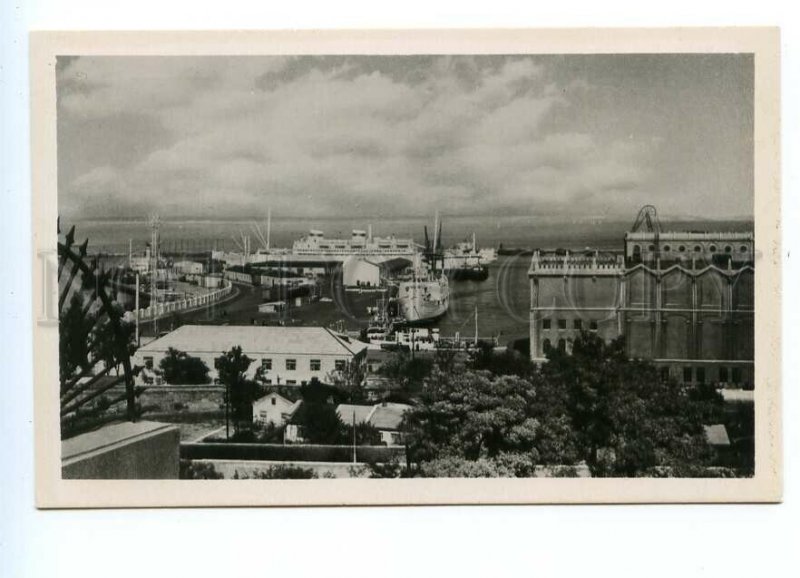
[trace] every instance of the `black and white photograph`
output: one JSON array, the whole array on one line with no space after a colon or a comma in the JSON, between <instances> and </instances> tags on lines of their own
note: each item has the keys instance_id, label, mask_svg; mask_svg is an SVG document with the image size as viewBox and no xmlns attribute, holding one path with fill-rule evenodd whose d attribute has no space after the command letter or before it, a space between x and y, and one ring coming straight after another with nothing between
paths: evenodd
<instances>
[{"instance_id":1,"label":"black and white photograph","mask_svg":"<svg viewBox=\"0 0 800 578\"><path fill-rule=\"evenodd\" d=\"M57 474L63 480L132 480L131 484L176 480L190 491L209 480L252 481L323 489L328 484L416 484L424 480L521 479L553 485L621 480L753 480L769 458L756 452L773 425L757 417L759 404L779 386L759 361L777 352L777 332L756 305L757 274L769 265L769 248L757 238L759 193L757 174L757 58L753 51L573 53L474 51L445 53L145 54L58 52L52 62L56 194L48 223L58 242L40 258L45 292L41 325L57 330L58 378L36 386L59 405L46 415L58 431Z\"/></svg>"}]
</instances>

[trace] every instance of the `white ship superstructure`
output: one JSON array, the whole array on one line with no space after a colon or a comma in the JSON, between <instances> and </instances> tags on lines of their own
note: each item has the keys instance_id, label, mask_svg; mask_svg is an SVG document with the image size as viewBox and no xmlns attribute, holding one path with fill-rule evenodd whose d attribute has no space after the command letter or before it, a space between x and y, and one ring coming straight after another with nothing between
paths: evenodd
<instances>
[{"instance_id":1,"label":"white ship superstructure","mask_svg":"<svg viewBox=\"0 0 800 578\"><path fill-rule=\"evenodd\" d=\"M294 242L291 253L294 256L319 258L321 260L343 260L353 255L370 258L374 263L396 258L413 258L420 250L411 238L405 239L392 236L386 237L372 237L371 231L353 229L351 239L330 239L325 237L323 231L312 229L309 234Z\"/></svg>"},{"instance_id":2,"label":"white ship superstructure","mask_svg":"<svg viewBox=\"0 0 800 578\"><path fill-rule=\"evenodd\" d=\"M434 232L432 243L428 240L426 231L426 261L423 261L420 255L415 255L410 275L400 279L398 285L397 301L399 305L399 313L406 323L423 323L433 321L445 315L449 307L449 281L443 270L437 267L437 263L442 259L437 250L441 236L441 224L436 213Z\"/></svg>"}]
</instances>

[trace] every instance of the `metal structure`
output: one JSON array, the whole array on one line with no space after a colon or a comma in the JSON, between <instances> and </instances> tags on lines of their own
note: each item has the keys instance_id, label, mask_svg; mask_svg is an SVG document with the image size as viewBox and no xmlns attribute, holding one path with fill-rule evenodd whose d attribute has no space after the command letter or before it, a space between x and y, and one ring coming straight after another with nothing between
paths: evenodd
<instances>
[{"instance_id":1,"label":"metal structure","mask_svg":"<svg viewBox=\"0 0 800 578\"><path fill-rule=\"evenodd\" d=\"M151 275L150 298L150 306L157 308L158 304L158 287L159 237L160 221L159 216L156 214L150 217L151 235L151 260L150 271ZM155 336L158 336L158 315L153 316L153 331Z\"/></svg>"},{"instance_id":2,"label":"metal structure","mask_svg":"<svg viewBox=\"0 0 800 578\"><path fill-rule=\"evenodd\" d=\"M631 231L636 232L643 230L647 232L653 233L657 236L661 232L661 228L656 209L653 205L645 205L640 210Z\"/></svg>"},{"instance_id":3,"label":"metal structure","mask_svg":"<svg viewBox=\"0 0 800 578\"><path fill-rule=\"evenodd\" d=\"M59 226L58 258L60 365L60 414L62 438L70 437L112 421L123 419L135 421L141 413L136 400L144 389L135 387L134 378L138 369L132 367L130 357L131 335L123 326L122 312L107 292L110 274L98 267L97 257L87 264L88 239L76 247L74 225L62 239ZM124 392L110 398L106 397L112 389L124 385Z\"/></svg>"}]
</instances>

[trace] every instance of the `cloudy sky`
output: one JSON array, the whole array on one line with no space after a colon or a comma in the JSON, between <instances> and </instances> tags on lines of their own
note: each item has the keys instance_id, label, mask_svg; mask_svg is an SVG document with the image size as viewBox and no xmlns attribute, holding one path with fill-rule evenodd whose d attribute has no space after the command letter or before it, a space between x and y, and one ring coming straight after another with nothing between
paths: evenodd
<instances>
[{"instance_id":1,"label":"cloudy sky","mask_svg":"<svg viewBox=\"0 0 800 578\"><path fill-rule=\"evenodd\" d=\"M642 204L655 204L663 215L738 217L753 213L753 64L750 55L618 55L614 56L170 57L60 57L57 65L59 212L67 218L132 218L158 212L162 217L245 218L265 215L267 207L283 216L430 216L435 208L450 215L599 215L630 219Z\"/></svg>"}]
</instances>

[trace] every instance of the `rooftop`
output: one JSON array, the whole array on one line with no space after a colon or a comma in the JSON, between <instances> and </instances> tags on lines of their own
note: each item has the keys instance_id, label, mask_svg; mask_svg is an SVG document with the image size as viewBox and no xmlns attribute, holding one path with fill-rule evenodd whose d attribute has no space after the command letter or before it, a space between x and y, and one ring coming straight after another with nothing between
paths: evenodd
<instances>
[{"instance_id":1,"label":"rooftop","mask_svg":"<svg viewBox=\"0 0 800 578\"><path fill-rule=\"evenodd\" d=\"M369 421L375 406L346 404L341 404L336 407L336 412L343 423L350 424L354 421L357 423L363 423Z\"/></svg>"},{"instance_id":2,"label":"rooftop","mask_svg":"<svg viewBox=\"0 0 800 578\"><path fill-rule=\"evenodd\" d=\"M338 355L348 354L355 355L366 349L367 344L337 333L323 327L296 327L236 325L225 326L209 325L185 325L164 336L141 347L138 352L166 352L170 347L187 352L219 353L228 351L235 346L241 346L244 353L276 353Z\"/></svg>"},{"instance_id":3,"label":"rooftop","mask_svg":"<svg viewBox=\"0 0 800 578\"><path fill-rule=\"evenodd\" d=\"M382 430L394 430L398 429L402 421L404 413L412 407L408 405L397 403L384 403L375 405L364 405L340 404L336 409L338 415L343 422L349 424L355 419L356 423L361 423L368 422L376 428Z\"/></svg>"}]
</instances>

